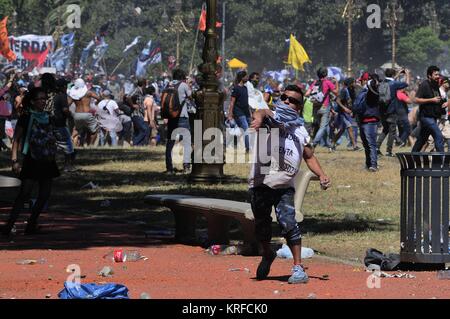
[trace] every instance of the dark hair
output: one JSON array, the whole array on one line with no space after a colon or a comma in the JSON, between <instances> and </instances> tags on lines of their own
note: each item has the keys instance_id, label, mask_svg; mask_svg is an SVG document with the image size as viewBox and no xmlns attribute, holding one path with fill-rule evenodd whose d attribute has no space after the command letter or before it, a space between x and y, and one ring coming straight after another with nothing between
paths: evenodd
<instances>
[{"instance_id":1,"label":"dark hair","mask_svg":"<svg viewBox=\"0 0 450 319\"><path fill-rule=\"evenodd\" d=\"M180 81L182 81L186 79L186 74L183 70L179 69L175 69L172 76L173 80Z\"/></svg>"},{"instance_id":2,"label":"dark hair","mask_svg":"<svg viewBox=\"0 0 450 319\"><path fill-rule=\"evenodd\" d=\"M236 85L240 83L244 77L245 78L247 76L247 72L245 71L241 71L239 72L238 72L236 76L235 83Z\"/></svg>"},{"instance_id":3,"label":"dark hair","mask_svg":"<svg viewBox=\"0 0 450 319\"><path fill-rule=\"evenodd\" d=\"M302 100L304 97L304 93L300 87L296 85L288 85L285 89L285 91L291 91L296 92L302 95Z\"/></svg>"},{"instance_id":4,"label":"dark hair","mask_svg":"<svg viewBox=\"0 0 450 319\"><path fill-rule=\"evenodd\" d=\"M319 79L322 79L327 77L328 75L328 69L323 67L322 67L317 71L317 75Z\"/></svg>"},{"instance_id":5,"label":"dark hair","mask_svg":"<svg viewBox=\"0 0 450 319\"><path fill-rule=\"evenodd\" d=\"M147 84L147 80L142 78L140 78L137 82L137 86L140 87L145 86Z\"/></svg>"},{"instance_id":6,"label":"dark hair","mask_svg":"<svg viewBox=\"0 0 450 319\"><path fill-rule=\"evenodd\" d=\"M351 77L344 80L344 85L348 87L355 82L355 79Z\"/></svg>"},{"instance_id":7,"label":"dark hair","mask_svg":"<svg viewBox=\"0 0 450 319\"><path fill-rule=\"evenodd\" d=\"M42 87L32 87L25 95L23 101L23 105L26 110L29 110L31 107L32 106L31 101L35 100L38 96L38 95L42 93L46 95L47 97L47 91Z\"/></svg>"},{"instance_id":8,"label":"dark hair","mask_svg":"<svg viewBox=\"0 0 450 319\"><path fill-rule=\"evenodd\" d=\"M56 92L57 90L56 79L54 75L49 73L46 73L41 76L41 80L42 86L47 92Z\"/></svg>"},{"instance_id":9,"label":"dark hair","mask_svg":"<svg viewBox=\"0 0 450 319\"><path fill-rule=\"evenodd\" d=\"M249 77L250 81L256 77L256 76L260 76L260 74L256 72L252 72L254 73L251 73Z\"/></svg>"},{"instance_id":10,"label":"dark hair","mask_svg":"<svg viewBox=\"0 0 450 319\"><path fill-rule=\"evenodd\" d=\"M427 72L427 76L429 77L430 75L431 77L434 72L440 72L440 68L438 67L433 65L433 66L428 67Z\"/></svg>"},{"instance_id":11,"label":"dark hair","mask_svg":"<svg viewBox=\"0 0 450 319\"><path fill-rule=\"evenodd\" d=\"M396 73L397 73L395 69L389 68L385 70L385 76L391 78L395 77Z\"/></svg>"},{"instance_id":12,"label":"dark hair","mask_svg":"<svg viewBox=\"0 0 450 319\"><path fill-rule=\"evenodd\" d=\"M156 91L153 85L151 85L145 89L145 94L150 95L156 94L155 93Z\"/></svg>"}]
</instances>

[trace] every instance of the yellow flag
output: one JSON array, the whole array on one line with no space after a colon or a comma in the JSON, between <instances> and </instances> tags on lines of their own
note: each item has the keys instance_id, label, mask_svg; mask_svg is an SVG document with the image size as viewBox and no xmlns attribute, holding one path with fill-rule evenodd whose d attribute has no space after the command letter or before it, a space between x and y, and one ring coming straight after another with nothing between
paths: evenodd
<instances>
[{"instance_id":1,"label":"yellow flag","mask_svg":"<svg viewBox=\"0 0 450 319\"><path fill-rule=\"evenodd\" d=\"M307 62L311 63L311 61L307 53L303 47L291 33L290 40L290 47L288 61L287 63L291 65L294 69L304 71L304 69L303 64Z\"/></svg>"}]
</instances>

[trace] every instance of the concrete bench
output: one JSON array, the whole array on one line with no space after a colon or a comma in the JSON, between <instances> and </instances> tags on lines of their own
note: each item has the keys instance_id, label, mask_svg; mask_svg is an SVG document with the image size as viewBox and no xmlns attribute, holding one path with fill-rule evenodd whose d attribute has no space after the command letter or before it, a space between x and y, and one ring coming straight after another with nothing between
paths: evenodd
<instances>
[{"instance_id":1,"label":"concrete bench","mask_svg":"<svg viewBox=\"0 0 450 319\"><path fill-rule=\"evenodd\" d=\"M181 243L190 243L194 241L197 216L201 214L206 218L208 226L208 237L209 241L215 244L229 244L229 227L231 219L238 220L241 224L242 229L244 236L244 245L247 250L254 252L258 250L254 227L255 227L254 218L250 203L202 197L197 197L186 195L158 195L150 195L145 197L145 202L151 205L168 207L173 213L175 218L176 240ZM311 172L307 170L299 172L296 182L296 192L295 196L296 218L298 222L302 222L304 218L302 211L303 201L308 187L311 180L320 180ZM276 216L274 210L272 213L272 219L276 222Z\"/></svg>"},{"instance_id":2,"label":"concrete bench","mask_svg":"<svg viewBox=\"0 0 450 319\"><path fill-rule=\"evenodd\" d=\"M17 188L21 186L21 180L14 178L0 175L0 189L7 188ZM3 200L4 199L0 197L0 203L5 204L9 204L9 203Z\"/></svg>"},{"instance_id":3,"label":"concrete bench","mask_svg":"<svg viewBox=\"0 0 450 319\"><path fill-rule=\"evenodd\" d=\"M22 182L18 179L4 176L0 175L0 188L11 188L20 187L21 183Z\"/></svg>"}]
</instances>

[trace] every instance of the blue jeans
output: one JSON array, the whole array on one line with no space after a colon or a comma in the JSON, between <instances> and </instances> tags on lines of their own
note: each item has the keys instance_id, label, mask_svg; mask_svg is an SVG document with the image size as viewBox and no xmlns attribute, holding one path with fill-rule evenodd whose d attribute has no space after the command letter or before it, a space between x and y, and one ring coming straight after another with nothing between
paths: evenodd
<instances>
[{"instance_id":1,"label":"blue jeans","mask_svg":"<svg viewBox=\"0 0 450 319\"><path fill-rule=\"evenodd\" d=\"M64 150L64 154L69 155L74 153L74 148L72 140L71 135L68 128L66 127L57 127L54 129L54 133L57 140L57 145L58 149Z\"/></svg>"},{"instance_id":2,"label":"blue jeans","mask_svg":"<svg viewBox=\"0 0 450 319\"><path fill-rule=\"evenodd\" d=\"M250 117L244 115L242 116L236 117L234 118L238 127L242 129L244 131L245 141L245 145L246 151L249 151L250 149L250 144L249 139L248 130L250 126L251 121Z\"/></svg>"},{"instance_id":3,"label":"blue jeans","mask_svg":"<svg viewBox=\"0 0 450 319\"><path fill-rule=\"evenodd\" d=\"M167 138L166 149L166 167L167 171L173 171L172 151L175 144L175 141L172 136L173 133L176 129L181 128L186 129L190 132L190 127L189 118L182 117L174 119L169 119L168 124ZM192 149L191 147L192 143L192 139L188 139L183 137L182 141L184 150L184 154L183 163L185 168L190 166Z\"/></svg>"},{"instance_id":4,"label":"blue jeans","mask_svg":"<svg viewBox=\"0 0 450 319\"><path fill-rule=\"evenodd\" d=\"M399 135L400 140L404 143L408 141L408 137L410 136L411 132L411 126L407 117L403 117L398 120L398 125L399 131L400 137Z\"/></svg>"},{"instance_id":5,"label":"blue jeans","mask_svg":"<svg viewBox=\"0 0 450 319\"><path fill-rule=\"evenodd\" d=\"M441 131L435 118L425 117L420 117L421 129L420 134L415 145L414 146L412 152L421 152L422 148L428 141L430 135L434 138L435 146L437 152L444 152L444 138Z\"/></svg>"},{"instance_id":6,"label":"blue jeans","mask_svg":"<svg viewBox=\"0 0 450 319\"><path fill-rule=\"evenodd\" d=\"M381 121L383 128L382 132L379 137L377 143L378 150L382 148L381 147L386 137L388 137L387 148L387 153L392 153L395 139L397 131L397 115L395 114L388 114L390 115L386 115L382 116L382 120Z\"/></svg>"},{"instance_id":7,"label":"blue jeans","mask_svg":"<svg viewBox=\"0 0 450 319\"><path fill-rule=\"evenodd\" d=\"M301 243L301 231L296 220L295 204L294 201L295 189L291 188L283 189L273 189L265 185L264 185L249 189L251 206L255 219L255 231L257 240L263 243L267 243L271 241L272 235L272 220L271 215L272 211L272 207L275 207L277 220L282 232L281 231L282 236L286 238L288 245L296 245Z\"/></svg>"},{"instance_id":8,"label":"blue jeans","mask_svg":"<svg viewBox=\"0 0 450 319\"><path fill-rule=\"evenodd\" d=\"M366 167L369 168L373 167L374 168L378 168L377 159L378 161L377 152L377 137L378 123L377 122L373 123L360 123L360 133L363 145L365 150L366 162Z\"/></svg>"},{"instance_id":9,"label":"blue jeans","mask_svg":"<svg viewBox=\"0 0 450 319\"><path fill-rule=\"evenodd\" d=\"M135 116L133 116L132 119L134 129L133 140L133 146L145 146L145 142L148 141L148 137L150 133L150 131L149 127L145 122L143 117Z\"/></svg>"},{"instance_id":10,"label":"blue jeans","mask_svg":"<svg viewBox=\"0 0 450 319\"><path fill-rule=\"evenodd\" d=\"M128 141L132 138L131 137L132 121L130 121L122 123L123 128L121 132L118 133L119 140L124 141Z\"/></svg>"},{"instance_id":11,"label":"blue jeans","mask_svg":"<svg viewBox=\"0 0 450 319\"><path fill-rule=\"evenodd\" d=\"M109 131L109 132L103 129L101 129L99 133L99 146L105 146L107 143L107 137L109 136L111 140L111 145L112 147L116 147L118 144L118 136L117 132L113 131Z\"/></svg>"},{"instance_id":12,"label":"blue jeans","mask_svg":"<svg viewBox=\"0 0 450 319\"><path fill-rule=\"evenodd\" d=\"M330 120L330 108L326 109L328 110L319 110L318 115L319 116L321 116L320 125L319 131L317 133L314 139L313 144L316 145L320 144L323 138L326 134L328 131ZM330 146L328 140L326 140L326 145L324 146L328 147Z\"/></svg>"}]
</instances>

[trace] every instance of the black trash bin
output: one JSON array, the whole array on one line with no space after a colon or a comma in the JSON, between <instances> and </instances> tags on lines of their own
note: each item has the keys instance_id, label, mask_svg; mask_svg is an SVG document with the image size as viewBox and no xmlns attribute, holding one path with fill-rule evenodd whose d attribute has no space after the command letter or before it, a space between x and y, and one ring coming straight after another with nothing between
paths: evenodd
<instances>
[{"instance_id":1,"label":"black trash bin","mask_svg":"<svg viewBox=\"0 0 450 319\"><path fill-rule=\"evenodd\" d=\"M401 164L401 220L400 224L401 232L401 261L407 263L430 264L441 264L450 263L449 244L449 201L450 153L399 153L397 156Z\"/></svg>"}]
</instances>

